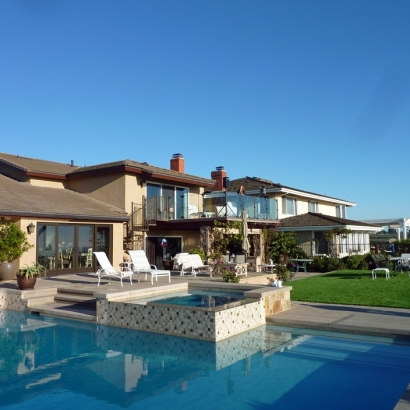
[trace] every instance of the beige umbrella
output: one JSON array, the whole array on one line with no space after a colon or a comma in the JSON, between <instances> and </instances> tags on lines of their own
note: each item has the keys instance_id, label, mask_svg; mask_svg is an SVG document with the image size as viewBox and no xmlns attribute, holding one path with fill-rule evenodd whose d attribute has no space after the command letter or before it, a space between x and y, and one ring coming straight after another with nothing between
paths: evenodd
<instances>
[{"instance_id":1,"label":"beige umbrella","mask_svg":"<svg viewBox=\"0 0 410 410\"><path fill-rule=\"evenodd\" d=\"M242 214L242 236L243 234L242 248L245 252L245 254L247 254L250 248L250 244L248 238L248 230L247 215L245 211L243 209Z\"/></svg>"}]
</instances>

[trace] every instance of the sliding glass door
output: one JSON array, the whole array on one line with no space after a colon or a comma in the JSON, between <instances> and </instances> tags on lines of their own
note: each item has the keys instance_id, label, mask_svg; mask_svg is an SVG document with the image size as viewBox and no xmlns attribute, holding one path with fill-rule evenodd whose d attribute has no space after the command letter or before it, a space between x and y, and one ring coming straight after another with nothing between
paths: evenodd
<instances>
[{"instance_id":1,"label":"sliding glass door","mask_svg":"<svg viewBox=\"0 0 410 410\"><path fill-rule=\"evenodd\" d=\"M39 224L37 238L37 261L46 267L48 275L71 273L90 272L95 272L95 261L93 255L93 251L104 251L110 259L112 255L112 225L101 225L51 224Z\"/></svg>"}]
</instances>

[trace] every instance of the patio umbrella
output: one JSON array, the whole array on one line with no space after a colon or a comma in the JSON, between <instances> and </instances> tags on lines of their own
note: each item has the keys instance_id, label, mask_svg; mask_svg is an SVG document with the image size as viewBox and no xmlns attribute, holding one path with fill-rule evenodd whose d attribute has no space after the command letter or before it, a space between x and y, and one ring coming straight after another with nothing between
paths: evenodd
<instances>
[{"instance_id":1,"label":"patio umbrella","mask_svg":"<svg viewBox=\"0 0 410 410\"><path fill-rule=\"evenodd\" d=\"M242 248L245 252L245 254L247 254L249 250L250 246L248 238L248 230L247 215L245 211L243 209L242 214L242 233L243 235Z\"/></svg>"}]
</instances>

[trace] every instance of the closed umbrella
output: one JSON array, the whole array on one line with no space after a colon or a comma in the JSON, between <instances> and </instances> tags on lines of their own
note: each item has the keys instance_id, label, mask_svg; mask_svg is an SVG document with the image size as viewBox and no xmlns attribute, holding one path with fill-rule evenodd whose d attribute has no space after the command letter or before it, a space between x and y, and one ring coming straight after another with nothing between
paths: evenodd
<instances>
[{"instance_id":1,"label":"closed umbrella","mask_svg":"<svg viewBox=\"0 0 410 410\"><path fill-rule=\"evenodd\" d=\"M250 248L250 244L248 238L248 230L247 215L245 211L243 209L242 214L242 236L243 234L242 249L244 250L245 254L247 254Z\"/></svg>"}]
</instances>

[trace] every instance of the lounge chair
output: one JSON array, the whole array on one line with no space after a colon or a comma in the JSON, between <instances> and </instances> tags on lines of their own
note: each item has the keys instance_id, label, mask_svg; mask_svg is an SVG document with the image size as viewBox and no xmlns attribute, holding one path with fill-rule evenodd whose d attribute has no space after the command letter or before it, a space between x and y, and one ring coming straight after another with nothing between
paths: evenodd
<instances>
[{"instance_id":1,"label":"lounge chair","mask_svg":"<svg viewBox=\"0 0 410 410\"><path fill-rule=\"evenodd\" d=\"M204 265L199 255L197 254L178 254L178 258L180 262L181 271L179 275L184 276L187 271L193 276L195 276L201 272L208 273L212 278L212 270L210 265Z\"/></svg>"},{"instance_id":2,"label":"lounge chair","mask_svg":"<svg viewBox=\"0 0 410 410\"><path fill-rule=\"evenodd\" d=\"M112 276L116 276L114 277L119 277L121 282L121 286L123 286L122 281L122 277L129 277L131 286L132 284L132 275L133 273L131 269L127 266L120 267L116 269L112 266L105 253L106 252L93 252L96 257L101 268L97 271L95 275L98 276L98 287L100 284L100 279L105 276L109 276L109 284Z\"/></svg>"},{"instance_id":3,"label":"lounge chair","mask_svg":"<svg viewBox=\"0 0 410 410\"><path fill-rule=\"evenodd\" d=\"M169 280L169 284L171 282L170 277L170 270L158 270L155 265L150 265L150 264L146 256L145 251L141 250L129 250L128 252L131 258L133 272L138 273L138 283L139 281L139 274L144 272L146 276L145 278L146 280L149 273L151 276L151 284L153 285L154 277L157 282L158 280L158 276L168 276Z\"/></svg>"}]
</instances>

